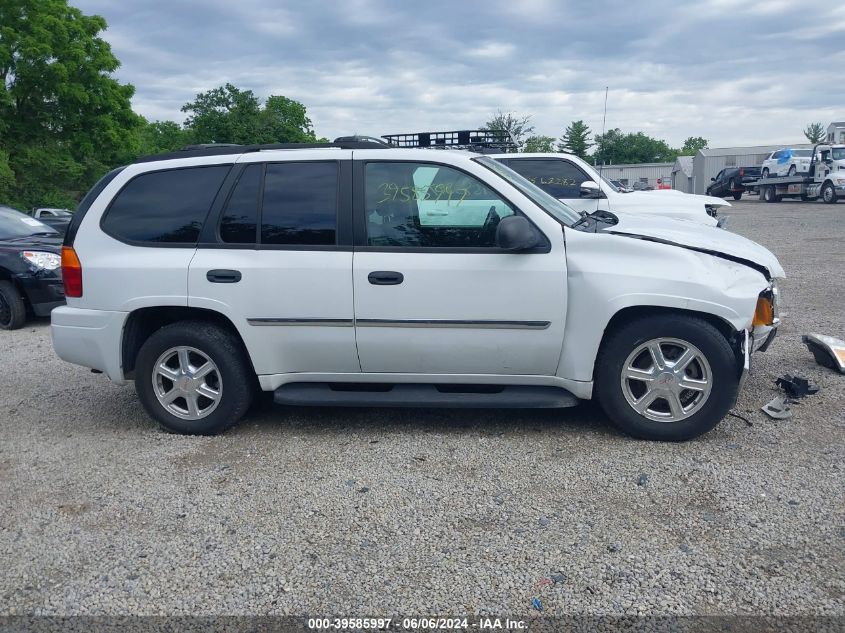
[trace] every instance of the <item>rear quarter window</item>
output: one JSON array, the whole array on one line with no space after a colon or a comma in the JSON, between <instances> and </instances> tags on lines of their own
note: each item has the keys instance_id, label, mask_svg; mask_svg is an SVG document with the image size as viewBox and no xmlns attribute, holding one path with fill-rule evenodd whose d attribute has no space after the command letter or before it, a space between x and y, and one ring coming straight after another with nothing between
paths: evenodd
<instances>
[{"instance_id":1,"label":"rear quarter window","mask_svg":"<svg viewBox=\"0 0 845 633\"><path fill-rule=\"evenodd\" d=\"M196 244L211 206L232 165L218 165L166 170L144 173L132 179L114 198L100 224L104 232L122 241L138 243Z\"/></svg>"}]
</instances>

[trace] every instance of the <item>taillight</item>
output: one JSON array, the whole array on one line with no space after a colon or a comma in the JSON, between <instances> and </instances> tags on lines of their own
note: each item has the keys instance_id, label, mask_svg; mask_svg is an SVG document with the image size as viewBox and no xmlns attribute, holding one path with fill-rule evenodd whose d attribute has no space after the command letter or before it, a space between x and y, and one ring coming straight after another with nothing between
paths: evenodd
<instances>
[{"instance_id":1,"label":"taillight","mask_svg":"<svg viewBox=\"0 0 845 633\"><path fill-rule=\"evenodd\" d=\"M83 293L82 272L81 264L77 255L72 247L63 245L61 253L61 261L63 282L66 297L72 297L76 298L81 297Z\"/></svg>"}]
</instances>

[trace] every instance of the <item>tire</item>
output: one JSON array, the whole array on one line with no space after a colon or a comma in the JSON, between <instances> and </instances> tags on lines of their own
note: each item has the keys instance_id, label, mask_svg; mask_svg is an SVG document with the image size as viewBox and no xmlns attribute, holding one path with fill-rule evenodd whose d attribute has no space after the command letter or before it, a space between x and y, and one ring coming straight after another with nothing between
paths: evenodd
<instances>
[{"instance_id":1,"label":"tire","mask_svg":"<svg viewBox=\"0 0 845 633\"><path fill-rule=\"evenodd\" d=\"M595 369L596 395L600 404L614 425L626 434L643 439L665 441L683 441L695 438L713 429L736 402L740 376L737 359L729 342L712 324L700 318L680 315L662 315L636 319L609 333L602 345ZM634 373L655 357L644 347L657 341L666 371L657 374L666 386L652 389L640 380L623 378L623 368L630 367ZM684 348L693 355L693 360L676 374L671 369L671 362L677 361ZM688 381L695 379L696 390L684 389L682 384L671 382L679 377ZM633 408L637 397L646 405L642 414ZM670 407L670 398L675 402L679 415L675 415ZM679 390L676 396L661 397L673 389ZM655 371L656 364L652 361L650 370ZM652 401L644 401L649 397L655 397Z\"/></svg>"},{"instance_id":2,"label":"tire","mask_svg":"<svg viewBox=\"0 0 845 633\"><path fill-rule=\"evenodd\" d=\"M740 200L742 196L742 191L736 191L736 187L735 180L731 179L729 182L729 192L734 200Z\"/></svg>"},{"instance_id":3,"label":"tire","mask_svg":"<svg viewBox=\"0 0 845 633\"><path fill-rule=\"evenodd\" d=\"M153 333L142 346L137 357L135 371L136 392L149 415L168 431L191 435L216 435L235 425L248 410L254 394L255 375L247 356L236 336L224 329L204 321L182 321L164 327ZM169 396L172 400L168 406L165 402Z\"/></svg>"},{"instance_id":4,"label":"tire","mask_svg":"<svg viewBox=\"0 0 845 633\"><path fill-rule=\"evenodd\" d=\"M26 318L26 306L23 297L11 281L0 281L0 329L13 330L21 328L25 324Z\"/></svg>"},{"instance_id":5,"label":"tire","mask_svg":"<svg viewBox=\"0 0 845 633\"><path fill-rule=\"evenodd\" d=\"M776 188L773 186L768 186L764 188L763 196L766 203L777 203L782 202L783 196L776 194Z\"/></svg>"},{"instance_id":6,"label":"tire","mask_svg":"<svg viewBox=\"0 0 845 633\"><path fill-rule=\"evenodd\" d=\"M761 176L762 178L767 179L769 176L769 170L768 168L764 168L762 171Z\"/></svg>"},{"instance_id":7,"label":"tire","mask_svg":"<svg viewBox=\"0 0 845 633\"><path fill-rule=\"evenodd\" d=\"M834 187L829 181L823 185L821 192L821 196L825 203L834 204L839 200Z\"/></svg>"},{"instance_id":8,"label":"tire","mask_svg":"<svg viewBox=\"0 0 845 633\"><path fill-rule=\"evenodd\" d=\"M777 197L774 186L767 186L762 189L762 195L764 201L768 203L772 203L777 202Z\"/></svg>"},{"instance_id":9,"label":"tire","mask_svg":"<svg viewBox=\"0 0 845 633\"><path fill-rule=\"evenodd\" d=\"M788 177L792 177L796 175L797 171L797 169L795 165L791 165L789 169L787 175Z\"/></svg>"}]
</instances>

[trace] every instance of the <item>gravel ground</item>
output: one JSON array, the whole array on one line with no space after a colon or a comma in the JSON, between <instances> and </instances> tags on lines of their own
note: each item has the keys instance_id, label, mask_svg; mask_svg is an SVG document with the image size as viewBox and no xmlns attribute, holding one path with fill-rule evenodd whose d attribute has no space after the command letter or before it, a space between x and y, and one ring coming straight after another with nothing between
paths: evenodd
<instances>
[{"instance_id":1,"label":"gravel ground","mask_svg":"<svg viewBox=\"0 0 845 633\"><path fill-rule=\"evenodd\" d=\"M730 228L773 249L790 275L783 287L787 314L779 337L768 353L759 355L736 408L753 426L731 416L703 439L676 445L631 440L610 429L601 410L590 404L560 411L286 409L265 405L221 438L189 438L162 433L144 414L131 386L122 387L54 358L46 321L0 337L0 614L310 614L314 615L531 614L538 598L546 614L702 614L845 615L845 546L843 451L845 431L845 377L817 366L799 340L809 330L845 337L845 204L759 203L754 199L733 206ZM778 393L772 381L784 372L798 372L822 386L788 421L769 421L758 408Z\"/></svg>"}]
</instances>

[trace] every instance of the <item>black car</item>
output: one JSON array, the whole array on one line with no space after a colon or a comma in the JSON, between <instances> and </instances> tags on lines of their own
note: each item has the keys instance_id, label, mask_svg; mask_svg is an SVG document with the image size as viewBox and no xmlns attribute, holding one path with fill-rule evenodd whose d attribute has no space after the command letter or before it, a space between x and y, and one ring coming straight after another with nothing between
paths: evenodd
<instances>
[{"instance_id":1,"label":"black car","mask_svg":"<svg viewBox=\"0 0 845 633\"><path fill-rule=\"evenodd\" d=\"M746 190L746 185L760 178L761 174L760 167L736 167L722 169L715 177L711 178L711 183L706 189L706 194L717 197L732 197L736 200L740 200L743 194Z\"/></svg>"},{"instance_id":2,"label":"black car","mask_svg":"<svg viewBox=\"0 0 845 633\"><path fill-rule=\"evenodd\" d=\"M65 303L65 298L61 272L61 255L62 237L58 232L41 222L12 208L0 206L0 329L16 329L23 326L28 315L48 316L53 308Z\"/></svg>"}]
</instances>

